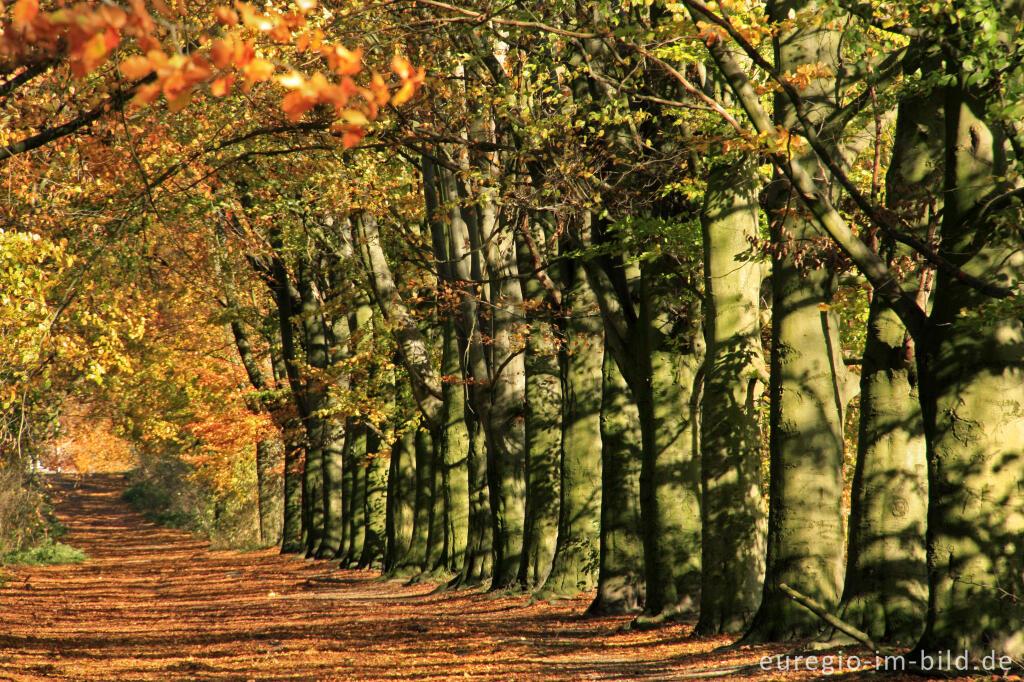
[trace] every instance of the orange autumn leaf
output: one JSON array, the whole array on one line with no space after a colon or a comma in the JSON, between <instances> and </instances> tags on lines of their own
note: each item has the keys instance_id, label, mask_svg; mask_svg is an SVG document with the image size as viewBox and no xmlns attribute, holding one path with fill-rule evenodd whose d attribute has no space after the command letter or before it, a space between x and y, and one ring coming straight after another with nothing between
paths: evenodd
<instances>
[{"instance_id":1,"label":"orange autumn leaf","mask_svg":"<svg viewBox=\"0 0 1024 682\"><path fill-rule=\"evenodd\" d=\"M215 66L219 69L227 69L231 64L235 51L234 45L226 39L218 39L213 41L210 48L210 55Z\"/></svg>"},{"instance_id":2,"label":"orange autumn leaf","mask_svg":"<svg viewBox=\"0 0 1024 682\"><path fill-rule=\"evenodd\" d=\"M13 10L13 21L17 23L30 23L35 19L39 11L38 0L18 0L15 4Z\"/></svg>"},{"instance_id":3,"label":"orange autumn leaf","mask_svg":"<svg viewBox=\"0 0 1024 682\"><path fill-rule=\"evenodd\" d=\"M177 113L186 107L191 102L194 92L191 88L183 91L173 99L168 101L168 109L173 113Z\"/></svg>"},{"instance_id":4,"label":"orange autumn leaf","mask_svg":"<svg viewBox=\"0 0 1024 682\"><path fill-rule=\"evenodd\" d=\"M425 72L423 68L415 69L409 61L403 57L395 55L392 61L392 69L399 76L402 81L402 86L391 99L392 104L396 106L400 105L406 102L414 96L417 89L423 84L425 77Z\"/></svg>"},{"instance_id":5,"label":"orange autumn leaf","mask_svg":"<svg viewBox=\"0 0 1024 682\"><path fill-rule=\"evenodd\" d=\"M341 76L349 76L358 74L361 70L361 66L362 50L357 50L351 51L341 46L323 46L321 49L322 54L328 59L328 63L331 69L335 71Z\"/></svg>"},{"instance_id":6,"label":"orange autumn leaf","mask_svg":"<svg viewBox=\"0 0 1024 682\"><path fill-rule=\"evenodd\" d=\"M305 113L315 105L315 100L307 96L307 94L301 91L293 91L284 96L282 103L282 108L289 120L296 123Z\"/></svg>"},{"instance_id":7,"label":"orange autumn leaf","mask_svg":"<svg viewBox=\"0 0 1024 682\"><path fill-rule=\"evenodd\" d=\"M398 55L395 55L392 60L392 69L403 81L407 80L413 75L413 68L411 63L406 59Z\"/></svg>"},{"instance_id":8,"label":"orange autumn leaf","mask_svg":"<svg viewBox=\"0 0 1024 682\"><path fill-rule=\"evenodd\" d=\"M211 94L217 97L225 96L228 92L234 80L234 75L227 75L216 79L212 82L210 88Z\"/></svg>"},{"instance_id":9,"label":"orange autumn leaf","mask_svg":"<svg viewBox=\"0 0 1024 682\"><path fill-rule=\"evenodd\" d=\"M133 104L138 105L147 104L155 100L161 91L161 83L149 83L138 87L135 95L132 100Z\"/></svg>"},{"instance_id":10,"label":"orange autumn leaf","mask_svg":"<svg viewBox=\"0 0 1024 682\"><path fill-rule=\"evenodd\" d=\"M254 58L245 65L244 72L247 78L253 82L260 82L268 80L272 75L275 69L274 64L261 58Z\"/></svg>"},{"instance_id":11,"label":"orange autumn leaf","mask_svg":"<svg viewBox=\"0 0 1024 682\"><path fill-rule=\"evenodd\" d=\"M214 13L219 22L228 26L236 26L239 22L239 15L232 9L225 6L219 6L214 9Z\"/></svg>"},{"instance_id":12,"label":"orange autumn leaf","mask_svg":"<svg viewBox=\"0 0 1024 682\"><path fill-rule=\"evenodd\" d=\"M150 0L150 1L160 14L171 20L176 20L176 13L162 0Z\"/></svg>"},{"instance_id":13,"label":"orange autumn leaf","mask_svg":"<svg viewBox=\"0 0 1024 682\"><path fill-rule=\"evenodd\" d=\"M154 70L148 58L143 56L132 56L123 61L118 68L124 76L132 80L139 80L149 75Z\"/></svg>"}]
</instances>

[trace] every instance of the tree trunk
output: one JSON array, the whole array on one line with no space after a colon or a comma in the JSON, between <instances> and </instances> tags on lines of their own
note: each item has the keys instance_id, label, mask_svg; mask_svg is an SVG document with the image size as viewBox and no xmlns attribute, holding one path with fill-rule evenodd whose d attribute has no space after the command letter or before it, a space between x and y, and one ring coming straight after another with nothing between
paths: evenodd
<instances>
[{"instance_id":1,"label":"tree trunk","mask_svg":"<svg viewBox=\"0 0 1024 682\"><path fill-rule=\"evenodd\" d=\"M466 403L465 388L462 382L458 356L458 342L453 321L444 323L444 341L441 373L445 378L443 393L445 420L441 446L442 477L441 482L444 505L446 510L444 535L446 539L445 568L454 571L460 571L465 560L467 540L469 511L469 482L468 461L470 446L466 415Z\"/></svg>"},{"instance_id":2,"label":"tree trunk","mask_svg":"<svg viewBox=\"0 0 1024 682\"><path fill-rule=\"evenodd\" d=\"M457 586L470 586L483 584L491 579L493 564L493 541L485 449L485 437L478 420L474 418L466 420L469 433L469 445L468 458L470 503L468 524L466 557L460 574L453 584Z\"/></svg>"},{"instance_id":3,"label":"tree trunk","mask_svg":"<svg viewBox=\"0 0 1024 682\"><path fill-rule=\"evenodd\" d=\"M938 272L929 334L917 342L921 397L928 448L929 493L928 532L929 599L925 631L917 648L926 652L942 649L968 650L973 659L988 654L1014 657L1016 666L1024 668L1024 553L1021 548L1024 514L1024 330L1019 314L960 282L955 275ZM1000 126L989 121L985 103L974 98L963 82L971 74L956 64L948 68L960 82L945 89L946 166L940 253L969 274L1016 291L1024 274L1024 257L1020 250L1019 228L1024 217L1019 200L990 203L990 199L1015 189L1007 175L1004 155L1007 143Z\"/></svg>"},{"instance_id":4,"label":"tree trunk","mask_svg":"<svg viewBox=\"0 0 1024 682\"><path fill-rule=\"evenodd\" d=\"M386 498L389 461L387 456L380 451L380 438L375 434L369 434L368 439L364 499L364 536L361 554L357 564L361 568L382 565L386 542Z\"/></svg>"},{"instance_id":5,"label":"tree trunk","mask_svg":"<svg viewBox=\"0 0 1024 682\"><path fill-rule=\"evenodd\" d=\"M491 483L491 502L495 525L493 538L495 553L492 589L503 589L522 586L519 580L519 571L522 558L525 515L525 482L526 442L524 421L526 382L523 352L518 346L518 316L522 314L522 296L511 233L492 237L489 252L489 274L499 281L493 286L497 295L492 294L489 324L481 320L481 326L488 328L491 340L488 368L488 413L484 422L487 438L489 479Z\"/></svg>"},{"instance_id":6,"label":"tree trunk","mask_svg":"<svg viewBox=\"0 0 1024 682\"><path fill-rule=\"evenodd\" d=\"M701 221L704 247L706 367L701 405L702 575L700 617L695 631L702 635L741 632L749 623L760 602L764 575L765 537L767 521L761 471L761 435L758 404L766 373L761 352L759 296L761 285L761 265L751 257L751 240L758 237L758 176L749 159L713 167L708 178Z\"/></svg>"},{"instance_id":7,"label":"tree trunk","mask_svg":"<svg viewBox=\"0 0 1024 682\"><path fill-rule=\"evenodd\" d=\"M526 384L525 432L526 440L526 488L523 559L520 566L520 582L528 588L540 587L550 572L558 533L562 428L562 386L557 339L559 332L553 320L553 310L537 277L527 277L522 284L524 298L532 315L525 358ZM528 272L532 267L527 245L521 239L516 243L520 272Z\"/></svg>"},{"instance_id":8,"label":"tree trunk","mask_svg":"<svg viewBox=\"0 0 1024 682\"><path fill-rule=\"evenodd\" d=\"M335 416L325 420L325 432L322 463L324 524L323 536L316 554L317 558L335 558L340 552L344 525L343 488L342 484L346 436L344 423L339 417ZM329 410L335 401L328 399L325 406Z\"/></svg>"},{"instance_id":9,"label":"tree trunk","mask_svg":"<svg viewBox=\"0 0 1024 682\"><path fill-rule=\"evenodd\" d=\"M704 344L699 326L694 323L698 315L696 302L690 302L689 320L670 320L665 291L655 282L666 274L654 272L651 263L641 267L640 314L641 345L638 352L642 369L636 393L644 453L640 483L646 577L645 613L661 617L694 611L698 607L700 584L700 460L698 436L698 409L700 378Z\"/></svg>"},{"instance_id":10,"label":"tree trunk","mask_svg":"<svg viewBox=\"0 0 1024 682\"><path fill-rule=\"evenodd\" d=\"M366 505L367 475L374 435L369 433L369 428L362 424L356 424L357 434L352 447L346 454L346 465L350 467L351 485L349 497L347 519L349 542L348 548L341 560L342 566L357 566L362 555L366 531Z\"/></svg>"},{"instance_id":11,"label":"tree trunk","mask_svg":"<svg viewBox=\"0 0 1024 682\"><path fill-rule=\"evenodd\" d=\"M284 447L283 441L276 437L261 439L256 445L256 459L259 517L260 544L265 546L276 545L280 542L282 530L282 478Z\"/></svg>"},{"instance_id":12,"label":"tree trunk","mask_svg":"<svg viewBox=\"0 0 1024 682\"><path fill-rule=\"evenodd\" d=\"M327 422L319 413L327 405L327 388L321 378L307 380L305 388L306 414L302 417L306 431L306 462L303 474L303 499L305 526L305 545L307 557L316 556L325 533L325 503L323 472L323 458L329 427ZM311 264L302 260L297 271L297 286L301 300L301 322L306 360L312 367L321 370L328 366L328 351L327 328L314 286Z\"/></svg>"},{"instance_id":13,"label":"tree trunk","mask_svg":"<svg viewBox=\"0 0 1024 682\"><path fill-rule=\"evenodd\" d=\"M431 510L432 510L431 485L433 476L433 451L432 440L428 430L421 426L414 431L414 448L416 483L414 498L413 528L410 546L403 563L396 568L407 572L420 572L427 569L427 560Z\"/></svg>"},{"instance_id":14,"label":"tree trunk","mask_svg":"<svg viewBox=\"0 0 1024 682\"><path fill-rule=\"evenodd\" d=\"M927 523L927 476L926 443L919 398L914 345L898 316L877 296L871 300L861 375L860 423L857 460L852 489L846 579L840 610L841 618L877 641L911 644L921 635L927 603L926 527ZM919 237L928 238L941 207L943 166L934 162L944 148L944 127L941 95L913 97L900 105L892 157L887 176L887 205L904 216ZM925 309L931 272L907 277L903 288L918 285L918 301ZM905 258L909 255L901 248L895 252Z\"/></svg>"},{"instance_id":15,"label":"tree trunk","mask_svg":"<svg viewBox=\"0 0 1024 682\"><path fill-rule=\"evenodd\" d=\"M301 435L301 424L297 416L286 420L283 432L284 452L283 516L281 553L298 553L302 551L302 472L304 464Z\"/></svg>"},{"instance_id":16,"label":"tree trunk","mask_svg":"<svg viewBox=\"0 0 1024 682\"><path fill-rule=\"evenodd\" d=\"M813 218L805 212L786 181L777 176L768 206L773 254L772 281L773 300L770 381L770 495L765 586L761 603L745 641L776 641L813 635L823 629L819 618L785 596L777 586L783 582L831 609L836 607L842 586L843 564L842 468L844 455L842 364L834 314L827 308L834 292L834 276L824 264L813 263L814 249L822 246ZM834 31L797 27L779 35L775 41L776 66L785 73L811 63L837 63L838 37ZM824 77L812 80L804 92L812 122L820 122L834 106L834 79ZM782 21L789 10L816 7L814 1L773 2L768 6L773 18ZM775 122L786 127L795 123L795 114L783 96L776 97ZM802 160L805 166L816 161L808 150ZM803 249L810 252L803 266ZM834 140L828 141L835 149L841 146Z\"/></svg>"},{"instance_id":17,"label":"tree trunk","mask_svg":"<svg viewBox=\"0 0 1024 682\"><path fill-rule=\"evenodd\" d=\"M415 435L413 431L407 430L395 440L391 450L386 497L386 537L387 543L385 555L384 571L389 574L397 567L404 563L412 540L415 505L415 470L414 443Z\"/></svg>"},{"instance_id":18,"label":"tree trunk","mask_svg":"<svg viewBox=\"0 0 1024 682\"><path fill-rule=\"evenodd\" d=\"M642 458L642 438L636 404L616 362L606 352L603 363L601 426L602 480L599 573L596 597L587 610L589 614L604 615L637 613L644 606L645 574L641 524L639 481Z\"/></svg>"},{"instance_id":19,"label":"tree trunk","mask_svg":"<svg viewBox=\"0 0 1024 682\"><path fill-rule=\"evenodd\" d=\"M567 349L563 390L562 454L557 544L551 571L541 590L542 595L571 596L593 587L596 581L598 565L601 503L601 439L600 424L602 388L603 326L595 297L581 265L577 263L567 298Z\"/></svg>"}]
</instances>

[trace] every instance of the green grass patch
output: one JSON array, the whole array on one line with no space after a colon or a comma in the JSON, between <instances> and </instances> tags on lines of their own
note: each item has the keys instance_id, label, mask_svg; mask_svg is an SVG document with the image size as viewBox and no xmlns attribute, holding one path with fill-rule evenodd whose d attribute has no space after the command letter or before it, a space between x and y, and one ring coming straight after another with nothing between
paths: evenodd
<instances>
[{"instance_id":1,"label":"green grass patch","mask_svg":"<svg viewBox=\"0 0 1024 682\"><path fill-rule=\"evenodd\" d=\"M60 542L52 542L20 550L0 556L0 565L22 565L31 566L54 565L81 563L88 558L86 554L78 549Z\"/></svg>"}]
</instances>

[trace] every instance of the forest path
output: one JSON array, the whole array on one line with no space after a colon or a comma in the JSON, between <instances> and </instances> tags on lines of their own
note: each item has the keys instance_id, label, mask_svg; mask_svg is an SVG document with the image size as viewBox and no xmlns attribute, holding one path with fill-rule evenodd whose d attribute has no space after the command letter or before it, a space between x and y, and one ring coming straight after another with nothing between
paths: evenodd
<instances>
[{"instance_id":1,"label":"forest path","mask_svg":"<svg viewBox=\"0 0 1024 682\"><path fill-rule=\"evenodd\" d=\"M395 581L381 581L376 572L339 570L334 563L279 556L274 550L246 552L215 551L189 534L150 524L120 498L124 485L120 475L92 475L80 477L54 477L58 515L70 530L64 541L88 553L89 560L79 565L3 568L9 579L0 590L0 679L213 680L294 679L385 680L483 679L506 680L590 680L679 679L742 667L742 678L763 675L756 665L763 651L751 649L725 654L711 651L726 640L687 642L688 626L671 626L644 633L617 631L624 618L580 619L588 599L529 605L526 597L491 596L469 591L433 595L434 583L407 586Z\"/></svg>"}]
</instances>

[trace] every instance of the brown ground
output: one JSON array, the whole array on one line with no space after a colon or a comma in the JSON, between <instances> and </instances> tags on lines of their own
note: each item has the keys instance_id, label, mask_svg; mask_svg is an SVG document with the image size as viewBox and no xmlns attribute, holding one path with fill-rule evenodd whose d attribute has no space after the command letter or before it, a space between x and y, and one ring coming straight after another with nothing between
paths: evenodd
<instances>
[{"instance_id":1,"label":"brown ground","mask_svg":"<svg viewBox=\"0 0 1024 682\"><path fill-rule=\"evenodd\" d=\"M333 563L284 557L270 550L241 553L209 550L208 545L184 533L149 524L120 499L122 484L118 476L94 475L80 479L58 478L58 514L71 531L64 541L85 551L91 559L81 565L1 569L10 579L0 591L0 679L231 680L269 679L394 680L481 679L506 680L601 680L715 678L812 679L815 674L763 674L757 663L768 648L714 651L728 639L688 641L689 626L673 625L646 632L621 632L622 618L580 619L588 597L559 604L529 604L528 597L496 597L475 592L432 594L436 584L407 585L379 579L375 572L338 570Z\"/></svg>"}]
</instances>

